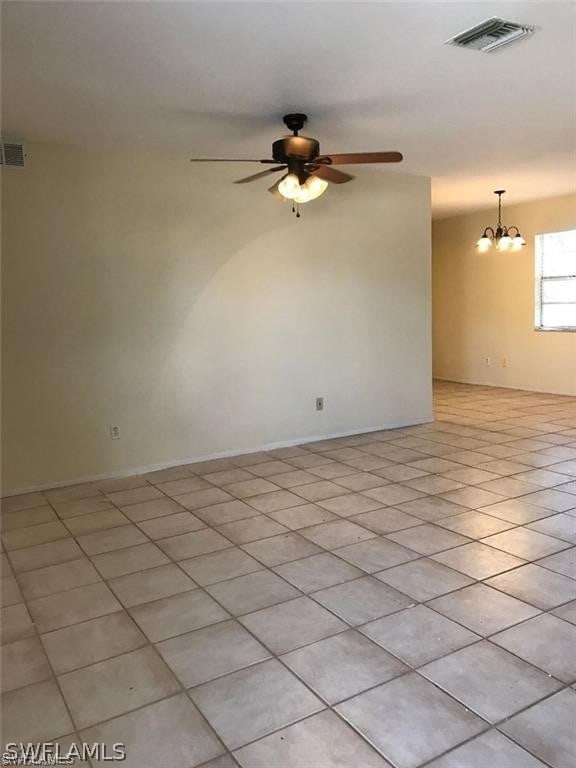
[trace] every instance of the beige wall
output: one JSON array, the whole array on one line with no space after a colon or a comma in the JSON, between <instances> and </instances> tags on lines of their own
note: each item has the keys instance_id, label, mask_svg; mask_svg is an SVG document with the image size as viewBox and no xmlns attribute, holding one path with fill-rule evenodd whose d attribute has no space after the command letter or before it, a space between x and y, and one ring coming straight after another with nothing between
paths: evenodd
<instances>
[{"instance_id":1,"label":"beige wall","mask_svg":"<svg viewBox=\"0 0 576 768\"><path fill-rule=\"evenodd\" d=\"M486 253L478 253L475 244L485 226L495 224L495 209L436 221L433 227L433 367L435 377L471 383L486 384L576 395L576 332L543 332L534 330L535 275L534 268L534 237L539 233L576 228L576 194L517 205L504 205L503 222L519 227L528 244L518 253L500 253L493 248ZM490 366L484 361L490 357Z\"/></svg>"},{"instance_id":2,"label":"beige wall","mask_svg":"<svg viewBox=\"0 0 576 768\"><path fill-rule=\"evenodd\" d=\"M3 182L4 320L4 492L104 475L317 436L425 421L431 418L430 259L429 180L395 173L360 172L354 184L330 187L322 199L310 204L298 221L266 192L266 181L239 188L229 182L251 170L244 166L190 166L186 157L145 153L90 151L55 145L29 144L26 169L5 169ZM121 440L110 440L109 424L121 426ZM325 397L325 411L315 412L315 396Z\"/></svg>"}]
</instances>

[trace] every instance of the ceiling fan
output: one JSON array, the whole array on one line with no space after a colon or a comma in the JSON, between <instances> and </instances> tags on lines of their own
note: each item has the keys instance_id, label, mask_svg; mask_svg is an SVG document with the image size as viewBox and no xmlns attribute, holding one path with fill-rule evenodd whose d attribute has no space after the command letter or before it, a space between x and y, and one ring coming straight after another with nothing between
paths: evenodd
<instances>
[{"instance_id":1,"label":"ceiling fan","mask_svg":"<svg viewBox=\"0 0 576 768\"><path fill-rule=\"evenodd\" d=\"M282 171L286 172L268 191L281 201L292 200L292 211L300 217L299 204L308 202L320 196L328 186L328 182L339 184L353 180L353 176L332 166L339 165L402 162L403 155L397 151L351 153L324 155L320 154L320 146L318 140L298 135L308 118L305 114L293 113L284 116L283 121L293 135L286 136L274 142L272 146L272 159L250 160L195 158L190 162L254 162L273 165L273 167L233 182L242 184L254 181Z\"/></svg>"}]
</instances>

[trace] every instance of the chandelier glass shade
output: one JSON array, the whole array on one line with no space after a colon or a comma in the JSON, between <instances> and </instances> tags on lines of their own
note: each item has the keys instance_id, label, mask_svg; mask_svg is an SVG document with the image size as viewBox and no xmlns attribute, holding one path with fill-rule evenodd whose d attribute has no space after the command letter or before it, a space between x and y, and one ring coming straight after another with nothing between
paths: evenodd
<instances>
[{"instance_id":1,"label":"chandelier glass shade","mask_svg":"<svg viewBox=\"0 0 576 768\"><path fill-rule=\"evenodd\" d=\"M501 219L501 199L506 190L497 190L493 193L498 195L498 222L495 228L489 226L485 228L481 237L477 242L477 248L479 252L486 252L494 245L498 251L519 251L524 246L526 242L517 227L512 225L510 226L503 225Z\"/></svg>"}]
</instances>

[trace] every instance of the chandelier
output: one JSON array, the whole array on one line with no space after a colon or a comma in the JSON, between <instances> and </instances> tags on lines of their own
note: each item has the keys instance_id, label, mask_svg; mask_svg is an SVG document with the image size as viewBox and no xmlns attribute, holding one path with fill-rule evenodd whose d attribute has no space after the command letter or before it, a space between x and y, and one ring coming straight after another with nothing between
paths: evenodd
<instances>
[{"instance_id":1,"label":"chandelier","mask_svg":"<svg viewBox=\"0 0 576 768\"><path fill-rule=\"evenodd\" d=\"M497 190L493 192L498 196L498 222L496 228L490 227L485 228L482 236L477 242L477 247L480 252L487 252L494 243L498 251L505 251L509 250L518 251L525 245L525 240L516 226L508 226L502 225L501 218L501 199L506 190Z\"/></svg>"}]
</instances>

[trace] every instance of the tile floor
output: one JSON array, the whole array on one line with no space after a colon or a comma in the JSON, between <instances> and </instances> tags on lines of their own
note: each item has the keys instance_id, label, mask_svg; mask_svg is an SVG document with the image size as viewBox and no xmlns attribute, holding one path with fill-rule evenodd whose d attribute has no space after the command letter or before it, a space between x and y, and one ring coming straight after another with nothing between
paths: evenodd
<instances>
[{"instance_id":1,"label":"tile floor","mask_svg":"<svg viewBox=\"0 0 576 768\"><path fill-rule=\"evenodd\" d=\"M481 768L572 768L576 763L576 405L575 398L448 383L435 384L435 423L318 442L286 449L166 469L143 476L106 480L4 499L2 541L3 741L125 742L128 768L335 768Z\"/></svg>"}]
</instances>

